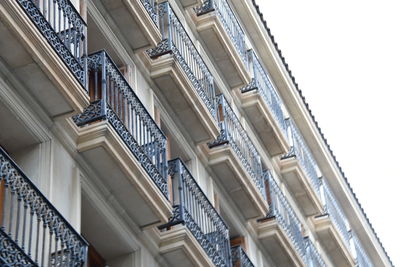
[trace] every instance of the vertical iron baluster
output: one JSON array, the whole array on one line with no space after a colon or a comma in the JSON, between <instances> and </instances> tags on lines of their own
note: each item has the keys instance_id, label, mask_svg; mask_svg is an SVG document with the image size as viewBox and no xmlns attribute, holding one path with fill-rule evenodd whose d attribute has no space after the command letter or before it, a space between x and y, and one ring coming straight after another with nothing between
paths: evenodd
<instances>
[{"instance_id":1,"label":"vertical iron baluster","mask_svg":"<svg viewBox=\"0 0 400 267\"><path fill-rule=\"evenodd\" d=\"M46 4L46 0L42 0L42 14L46 19L46 10L47 12Z\"/></svg>"},{"instance_id":2,"label":"vertical iron baluster","mask_svg":"<svg viewBox=\"0 0 400 267\"><path fill-rule=\"evenodd\" d=\"M139 141L139 129L138 122L139 124L138 116L137 112L135 112L134 117L134 122L135 134L135 138L137 141L140 146Z\"/></svg>"},{"instance_id":3,"label":"vertical iron baluster","mask_svg":"<svg viewBox=\"0 0 400 267\"><path fill-rule=\"evenodd\" d=\"M138 116L139 122L140 129L139 127L140 136L139 141L140 139L140 146L142 146L142 149L145 141L144 138L144 129L143 129L144 127L143 122L140 117L141 116Z\"/></svg>"},{"instance_id":4,"label":"vertical iron baluster","mask_svg":"<svg viewBox=\"0 0 400 267\"><path fill-rule=\"evenodd\" d=\"M5 233L6 229L6 214L8 202L8 198L9 192L8 180L7 178L8 174L7 173L6 177L2 178L4 179L4 193L3 208L5 212L3 213L1 225L1 228Z\"/></svg>"},{"instance_id":5,"label":"vertical iron baluster","mask_svg":"<svg viewBox=\"0 0 400 267\"><path fill-rule=\"evenodd\" d=\"M40 233L40 218L38 214L36 215L37 217L37 221L36 238L35 257L35 261L38 262L39 256L39 241L40 237L39 239Z\"/></svg>"},{"instance_id":6,"label":"vertical iron baluster","mask_svg":"<svg viewBox=\"0 0 400 267\"><path fill-rule=\"evenodd\" d=\"M58 247L58 243L59 239L57 231L55 234L55 244L54 257L54 261L52 265L51 266L57 267L58 265L58 261L59 257L58 252L59 254ZM60 262L60 266L62 266L61 263L63 262Z\"/></svg>"},{"instance_id":7,"label":"vertical iron baluster","mask_svg":"<svg viewBox=\"0 0 400 267\"><path fill-rule=\"evenodd\" d=\"M29 229L28 248L28 255L31 256L32 246L32 240L33 228L33 224L34 220L33 222L34 213L32 205L32 203L31 202L30 209L30 225L29 227L30 231Z\"/></svg>"},{"instance_id":8,"label":"vertical iron baluster","mask_svg":"<svg viewBox=\"0 0 400 267\"><path fill-rule=\"evenodd\" d=\"M70 20L70 17L67 17L67 28L68 26L67 35L67 40L66 45L69 51L70 49L71 51L71 42L72 28L73 26Z\"/></svg>"},{"instance_id":9,"label":"vertical iron baluster","mask_svg":"<svg viewBox=\"0 0 400 267\"><path fill-rule=\"evenodd\" d=\"M25 251L25 246L26 230L26 225L27 209L28 207L26 199L24 199L23 204L23 215L22 232L22 239L21 243L22 245L21 249Z\"/></svg>"},{"instance_id":10,"label":"vertical iron baluster","mask_svg":"<svg viewBox=\"0 0 400 267\"><path fill-rule=\"evenodd\" d=\"M125 126L125 112L124 114L125 106L125 100L123 96L123 93L119 87L119 101L118 101L120 106L119 111L120 109L120 116L121 120Z\"/></svg>"},{"instance_id":11,"label":"vertical iron baluster","mask_svg":"<svg viewBox=\"0 0 400 267\"><path fill-rule=\"evenodd\" d=\"M46 266L51 266L52 250L52 243L53 235L53 231L54 230L50 229L50 224L49 227L49 244L48 261L48 265ZM56 250L54 256L54 257L58 256L56 254Z\"/></svg>"},{"instance_id":12,"label":"vertical iron baluster","mask_svg":"<svg viewBox=\"0 0 400 267\"><path fill-rule=\"evenodd\" d=\"M15 241L18 245L19 233L20 229L19 225L20 221L20 211L21 201L21 197L19 193L17 193L17 206L16 215L15 232ZM11 212L13 212L12 210Z\"/></svg>"},{"instance_id":13,"label":"vertical iron baluster","mask_svg":"<svg viewBox=\"0 0 400 267\"><path fill-rule=\"evenodd\" d=\"M47 10L46 14L47 12L47 18L45 15L46 19L49 23L50 25L51 19L51 0L47 0Z\"/></svg>"},{"instance_id":14,"label":"vertical iron baluster","mask_svg":"<svg viewBox=\"0 0 400 267\"><path fill-rule=\"evenodd\" d=\"M78 38L77 38L79 33L78 30L77 26L75 25L73 25L73 51L72 53L75 58L78 58L78 53L77 53L79 45L78 47Z\"/></svg>"},{"instance_id":15,"label":"vertical iron baluster","mask_svg":"<svg viewBox=\"0 0 400 267\"><path fill-rule=\"evenodd\" d=\"M63 20L62 35L62 39L64 43L66 42L67 26L66 28L67 20L64 10L62 11L63 13Z\"/></svg>"},{"instance_id":16,"label":"vertical iron baluster","mask_svg":"<svg viewBox=\"0 0 400 267\"><path fill-rule=\"evenodd\" d=\"M129 130L129 122L128 115L129 117L128 106L128 102L127 98L123 98L124 106L124 116L123 121L127 129Z\"/></svg>"},{"instance_id":17,"label":"vertical iron baluster","mask_svg":"<svg viewBox=\"0 0 400 267\"><path fill-rule=\"evenodd\" d=\"M43 227L42 244L42 248L41 263L42 261L41 266L44 266L45 258L45 251L46 239L47 223L49 222L47 222L45 217L43 219ZM45 216L47 215L43 215Z\"/></svg>"},{"instance_id":18,"label":"vertical iron baluster","mask_svg":"<svg viewBox=\"0 0 400 267\"><path fill-rule=\"evenodd\" d=\"M106 85L107 79L106 71L107 73L106 60L106 55L104 50L102 53L102 92L101 98L102 96L102 115L105 116L106 116L107 103L107 89Z\"/></svg>"},{"instance_id":19,"label":"vertical iron baluster","mask_svg":"<svg viewBox=\"0 0 400 267\"><path fill-rule=\"evenodd\" d=\"M9 229L8 231L10 236L12 236L12 223L13 217L14 201L15 189L14 189L12 184L11 183L10 194L10 207L9 224Z\"/></svg>"},{"instance_id":20,"label":"vertical iron baluster","mask_svg":"<svg viewBox=\"0 0 400 267\"><path fill-rule=\"evenodd\" d=\"M56 22L56 9L55 0L52 1L53 11L53 24L52 26L55 31L56 31L56 25L57 27Z\"/></svg>"},{"instance_id":21,"label":"vertical iron baluster","mask_svg":"<svg viewBox=\"0 0 400 267\"><path fill-rule=\"evenodd\" d=\"M114 91L113 84L111 78L106 71L106 82L107 92L109 92L109 95L107 103L113 111L115 111L114 104ZM109 69L105 70L108 71L108 70Z\"/></svg>"},{"instance_id":22,"label":"vertical iron baluster","mask_svg":"<svg viewBox=\"0 0 400 267\"><path fill-rule=\"evenodd\" d=\"M116 115L119 116L119 105L118 101L119 97L119 94L116 82L115 81L110 79L111 80L113 96L113 100L114 110Z\"/></svg>"},{"instance_id":23,"label":"vertical iron baluster","mask_svg":"<svg viewBox=\"0 0 400 267\"><path fill-rule=\"evenodd\" d=\"M129 100L128 105L128 115L129 127L130 133L131 133L133 137L134 135L134 127L133 129L134 125L133 120L134 117L132 104L131 104Z\"/></svg>"},{"instance_id":24,"label":"vertical iron baluster","mask_svg":"<svg viewBox=\"0 0 400 267\"><path fill-rule=\"evenodd\" d=\"M152 160L152 145L150 136L150 132L146 123L146 145L148 148L148 155L151 160Z\"/></svg>"},{"instance_id":25,"label":"vertical iron baluster","mask_svg":"<svg viewBox=\"0 0 400 267\"><path fill-rule=\"evenodd\" d=\"M98 69L96 65L94 72L94 101L97 101L99 98L98 93L100 89L98 83Z\"/></svg>"}]
</instances>

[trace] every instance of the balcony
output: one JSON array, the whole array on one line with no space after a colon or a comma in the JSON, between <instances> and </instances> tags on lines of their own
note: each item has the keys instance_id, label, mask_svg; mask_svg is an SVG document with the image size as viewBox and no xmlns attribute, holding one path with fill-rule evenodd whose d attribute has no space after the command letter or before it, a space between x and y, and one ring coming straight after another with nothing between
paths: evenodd
<instances>
[{"instance_id":1,"label":"balcony","mask_svg":"<svg viewBox=\"0 0 400 267\"><path fill-rule=\"evenodd\" d=\"M264 216L268 211L268 205L266 199L264 180L264 174L260 156L236 115L222 94L217 97L218 105L218 115L221 132L217 139L203 148L206 155L208 155L208 164L213 170L220 181L231 197L246 219L254 218Z\"/></svg>"},{"instance_id":2,"label":"balcony","mask_svg":"<svg viewBox=\"0 0 400 267\"><path fill-rule=\"evenodd\" d=\"M112 25L121 33L132 50L147 48L154 46L161 41L161 36L158 27L158 17L156 0L97 0L92 3L88 2L89 6L91 5L100 11L104 17L108 17L104 13L108 14L114 23ZM93 47L93 49L100 49L103 47ZM96 45L95 39L93 40L92 45Z\"/></svg>"},{"instance_id":3,"label":"balcony","mask_svg":"<svg viewBox=\"0 0 400 267\"><path fill-rule=\"evenodd\" d=\"M248 59L246 41L246 36L227 0L205 0L201 6L195 9L196 14L194 18L198 31L216 64L231 88L242 87L250 83L250 77L248 71Z\"/></svg>"},{"instance_id":4,"label":"balcony","mask_svg":"<svg viewBox=\"0 0 400 267\"><path fill-rule=\"evenodd\" d=\"M282 175L288 187L292 192L306 216L309 216L323 213L323 205L321 201L320 181L317 169L318 169L317 165L310 151L295 124L291 120L287 120L288 128L292 143L290 153L281 158L280 165Z\"/></svg>"},{"instance_id":5,"label":"balcony","mask_svg":"<svg viewBox=\"0 0 400 267\"><path fill-rule=\"evenodd\" d=\"M83 266L86 261L87 251L87 243L74 229L31 181L1 147L0 150L0 251L0 266Z\"/></svg>"},{"instance_id":6,"label":"balcony","mask_svg":"<svg viewBox=\"0 0 400 267\"><path fill-rule=\"evenodd\" d=\"M0 8L0 16L2 20L0 24L0 44L1 72L6 76L9 83L22 90L26 90L41 106L50 117L74 111L82 111L84 107L88 105L89 100L85 92L86 84L86 24L69 0L56 0L52 1L36 0L11 0L9 1L1 1Z\"/></svg>"},{"instance_id":7,"label":"balcony","mask_svg":"<svg viewBox=\"0 0 400 267\"><path fill-rule=\"evenodd\" d=\"M323 178L322 183L323 193L325 204L323 215L317 216L314 219L315 231L319 238L321 244L331 259L335 266L354 266L354 261L351 254L350 237L348 230L348 224L347 219L342 209L338 203L325 180Z\"/></svg>"},{"instance_id":8,"label":"balcony","mask_svg":"<svg viewBox=\"0 0 400 267\"><path fill-rule=\"evenodd\" d=\"M294 211L271 175L269 171L267 179L268 185L268 198L270 206L270 211L266 218L259 220L256 224L256 228L258 233L258 237L261 242L276 266L303 266L305 250L304 240L302 234L302 226Z\"/></svg>"},{"instance_id":9,"label":"balcony","mask_svg":"<svg viewBox=\"0 0 400 267\"><path fill-rule=\"evenodd\" d=\"M354 247L355 257L354 257L356 260L356 266L359 267L373 267L374 265L371 261L361 244L356 234L352 231L350 233L352 242Z\"/></svg>"},{"instance_id":10,"label":"balcony","mask_svg":"<svg viewBox=\"0 0 400 267\"><path fill-rule=\"evenodd\" d=\"M172 213L172 208L168 200L169 195L167 177L166 138L138 98L115 64L103 50L88 56L89 82L89 95L93 103L85 109L83 113L78 115L73 118L76 125L71 126L75 131L75 136L79 151L96 172L98 176L134 220L141 226L159 222L166 222Z\"/></svg>"},{"instance_id":11,"label":"balcony","mask_svg":"<svg viewBox=\"0 0 400 267\"><path fill-rule=\"evenodd\" d=\"M160 89L166 100L173 109L177 117L194 141L196 143L203 143L215 139L218 134L218 127L216 119L215 89L213 77L205 64L203 60L184 28L167 2L165 2L159 5L159 18L163 41L156 48L148 50L148 54L152 60L149 61L151 72L151 76Z\"/></svg>"},{"instance_id":12,"label":"balcony","mask_svg":"<svg viewBox=\"0 0 400 267\"><path fill-rule=\"evenodd\" d=\"M210 266L231 266L231 257L229 237L229 231L226 225L196 182L189 171L180 159L169 161L169 173L172 178L172 192L174 208L174 213L170 221L166 224L159 227L160 230L165 230L160 232L160 252L171 266L197 266L201 267Z\"/></svg>"},{"instance_id":13,"label":"balcony","mask_svg":"<svg viewBox=\"0 0 400 267\"><path fill-rule=\"evenodd\" d=\"M252 75L252 79L250 83L241 89L240 99L243 107L270 155L274 156L288 153L290 146L288 142L287 127L283 110L283 104L269 75L265 68L264 68L253 50L249 50L249 64Z\"/></svg>"},{"instance_id":14,"label":"balcony","mask_svg":"<svg viewBox=\"0 0 400 267\"><path fill-rule=\"evenodd\" d=\"M307 236L304 240L305 244L305 252L306 264L307 266L316 267L325 267L326 265L324 261L319 253L311 241Z\"/></svg>"},{"instance_id":15,"label":"balcony","mask_svg":"<svg viewBox=\"0 0 400 267\"><path fill-rule=\"evenodd\" d=\"M248 257L244 250L243 249L240 245L238 245L231 248L232 256L232 266L235 267L255 267L254 265Z\"/></svg>"}]
</instances>

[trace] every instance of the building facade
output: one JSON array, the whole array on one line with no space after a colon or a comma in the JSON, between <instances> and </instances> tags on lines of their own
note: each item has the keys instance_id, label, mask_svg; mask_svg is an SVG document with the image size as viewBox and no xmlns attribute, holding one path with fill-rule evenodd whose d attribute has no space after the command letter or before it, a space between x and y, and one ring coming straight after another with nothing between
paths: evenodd
<instances>
[{"instance_id":1,"label":"building facade","mask_svg":"<svg viewBox=\"0 0 400 267\"><path fill-rule=\"evenodd\" d=\"M0 3L0 266L87 266L91 267L226 266L230 267L303 266L393 266L359 203L305 101L254 0L5 0Z\"/></svg>"}]
</instances>

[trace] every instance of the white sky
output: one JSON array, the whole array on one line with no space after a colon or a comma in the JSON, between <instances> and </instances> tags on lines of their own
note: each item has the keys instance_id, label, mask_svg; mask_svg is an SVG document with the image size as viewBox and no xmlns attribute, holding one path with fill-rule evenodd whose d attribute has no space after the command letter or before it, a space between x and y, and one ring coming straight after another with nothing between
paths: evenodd
<instances>
[{"instance_id":1,"label":"white sky","mask_svg":"<svg viewBox=\"0 0 400 267\"><path fill-rule=\"evenodd\" d=\"M327 139L345 172L354 190L394 264L400 266L400 228L399 219L400 193L399 189L400 181L400 128L399 123L400 107L399 103L400 91L399 75L400 53L400 1L392 0L338 0L332 1L310 0L258 0L268 24L292 71Z\"/></svg>"}]
</instances>

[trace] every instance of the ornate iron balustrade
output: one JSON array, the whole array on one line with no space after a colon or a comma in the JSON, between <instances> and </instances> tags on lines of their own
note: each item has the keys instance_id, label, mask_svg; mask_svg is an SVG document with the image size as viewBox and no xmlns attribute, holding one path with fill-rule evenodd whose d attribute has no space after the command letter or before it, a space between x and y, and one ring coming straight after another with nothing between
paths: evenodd
<instances>
[{"instance_id":1,"label":"ornate iron balustrade","mask_svg":"<svg viewBox=\"0 0 400 267\"><path fill-rule=\"evenodd\" d=\"M87 252L87 243L64 218L22 171L17 165L1 147L0 149L0 222L0 260L1 266L83 266L86 260Z\"/></svg>"},{"instance_id":2,"label":"ornate iron balustrade","mask_svg":"<svg viewBox=\"0 0 400 267\"><path fill-rule=\"evenodd\" d=\"M323 190L322 190L324 197L324 209L325 213L329 215L333 223L339 232L344 242L348 249L350 249L350 242L349 244L350 236L348 231L347 220L345 214L340 206L336 200L335 196L331 191L326 181L322 178L322 186Z\"/></svg>"},{"instance_id":3,"label":"ornate iron balustrade","mask_svg":"<svg viewBox=\"0 0 400 267\"><path fill-rule=\"evenodd\" d=\"M372 267L374 266L371 261L361 244L356 234L352 231L350 231L350 235L353 243L354 245L355 258L356 262L356 266L361 267Z\"/></svg>"},{"instance_id":4,"label":"ornate iron balustrade","mask_svg":"<svg viewBox=\"0 0 400 267\"><path fill-rule=\"evenodd\" d=\"M159 25L158 22L157 5L157 0L141 0L142 3L150 16L155 24L158 26Z\"/></svg>"},{"instance_id":5,"label":"ornate iron balustrade","mask_svg":"<svg viewBox=\"0 0 400 267\"><path fill-rule=\"evenodd\" d=\"M163 40L155 48L148 50L148 53L151 58L156 58L165 54L171 54L174 56L193 85L200 98L206 106L214 118L216 118L215 97L215 90L213 77L196 48L179 20L167 1L158 5L160 28Z\"/></svg>"},{"instance_id":6,"label":"ornate iron balustrade","mask_svg":"<svg viewBox=\"0 0 400 267\"><path fill-rule=\"evenodd\" d=\"M240 245L236 245L238 246L234 246L231 248L232 254L232 263L233 267L255 267L243 249Z\"/></svg>"},{"instance_id":7,"label":"ornate iron balustrade","mask_svg":"<svg viewBox=\"0 0 400 267\"><path fill-rule=\"evenodd\" d=\"M320 187L321 182L320 181L317 171L318 166L313 157L301 134L300 133L295 124L291 119L287 119L286 121L289 131L291 139L292 144L289 154L284 156L283 158L295 157L299 160L300 164L310 180L311 184L319 197L321 196Z\"/></svg>"},{"instance_id":8,"label":"ornate iron balustrade","mask_svg":"<svg viewBox=\"0 0 400 267\"><path fill-rule=\"evenodd\" d=\"M326 265L324 261L319 253L316 249L314 245L308 237L306 237L305 239L304 237L305 246L306 260L307 266L312 267L325 267Z\"/></svg>"},{"instance_id":9,"label":"ornate iron balustrade","mask_svg":"<svg viewBox=\"0 0 400 267\"><path fill-rule=\"evenodd\" d=\"M169 174L172 178L172 190L174 213L169 223L159 227L159 229L164 229L179 224L184 224L191 232L215 265L221 267L231 267L231 254L229 236L229 231L228 227L209 201L207 197L201 189L183 162L179 159L169 161Z\"/></svg>"},{"instance_id":10,"label":"ornate iron balustrade","mask_svg":"<svg viewBox=\"0 0 400 267\"><path fill-rule=\"evenodd\" d=\"M198 16L214 11L216 11L217 16L221 21L224 28L234 45L243 63L248 67L248 61L246 41L246 36L237 18L229 4L227 0L205 0L201 6L194 9Z\"/></svg>"},{"instance_id":11,"label":"ornate iron balustrade","mask_svg":"<svg viewBox=\"0 0 400 267\"><path fill-rule=\"evenodd\" d=\"M304 239L302 235L302 228L301 224L294 211L269 171L267 171L268 175L265 177L268 182L269 192L268 196L269 198L270 211L266 218L275 218L287 235L292 241L295 248L298 252L301 257L305 260L305 246Z\"/></svg>"},{"instance_id":12,"label":"ornate iron balustrade","mask_svg":"<svg viewBox=\"0 0 400 267\"><path fill-rule=\"evenodd\" d=\"M262 167L261 158L253 143L242 126L236 115L222 94L217 96L218 112L218 118L220 130L220 134L216 140L209 144L209 148L225 144L230 144L236 154L241 161L246 170L251 177L253 182L258 189L261 195L266 199L264 179L264 173Z\"/></svg>"},{"instance_id":13,"label":"ornate iron balustrade","mask_svg":"<svg viewBox=\"0 0 400 267\"><path fill-rule=\"evenodd\" d=\"M87 26L85 22L73 5L69 0L16 0L24 10L28 16L47 40L60 57L80 82L85 89L86 87L86 76L87 72L86 65L87 43Z\"/></svg>"},{"instance_id":14,"label":"ornate iron balustrade","mask_svg":"<svg viewBox=\"0 0 400 267\"><path fill-rule=\"evenodd\" d=\"M166 138L136 95L115 64L104 50L88 56L89 80L89 93L92 103L83 113L78 115L73 118L75 122L78 126L82 126L91 122L99 120L108 120L124 142L138 160L161 191L168 198L167 172L168 164L166 158Z\"/></svg>"},{"instance_id":15,"label":"ornate iron balustrade","mask_svg":"<svg viewBox=\"0 0 400 267\"><path fill-rule=\"evenodd\" d=\"M287 138L287 126L282 108L283 104L281 99L278 94L274 85L270 78L269 74L265 68L264 68L253 50L248 50L249 60L249 68L252 74L252 82L245 87L241 89L242 94L243 93L254 90L258 90L259 93L262 97L272 112L274 117L278 123L279 127Z\"/></svg>"}]
</instances>

